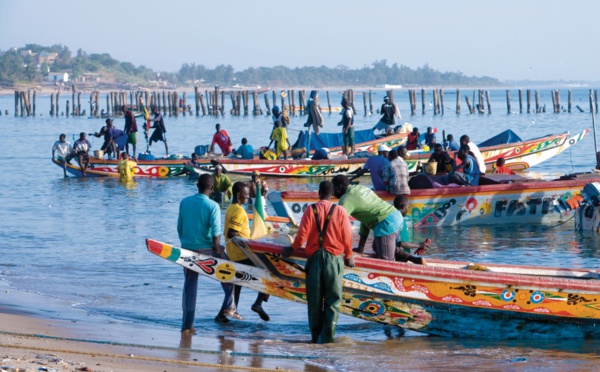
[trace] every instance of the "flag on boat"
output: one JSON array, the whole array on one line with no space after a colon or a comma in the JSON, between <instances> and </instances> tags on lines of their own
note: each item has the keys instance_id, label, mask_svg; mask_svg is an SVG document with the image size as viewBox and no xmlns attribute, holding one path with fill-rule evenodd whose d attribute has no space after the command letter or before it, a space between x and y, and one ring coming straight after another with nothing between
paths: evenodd
<instances>
[{"instance_id":1,"label":"flag on boat","mask_svg":"<svg viewBox=\"0 0 600 372\"><path fill-rule=\"evenodd\" d=\"M261 187L259 182L256 186L256 195L254 204L253 209L253 221L251 230L250 239L258 239L267 235L268 235L267 228L265 222L264 210L263 206L263 202L261 194Z\"/></svg>"}]
</instances>

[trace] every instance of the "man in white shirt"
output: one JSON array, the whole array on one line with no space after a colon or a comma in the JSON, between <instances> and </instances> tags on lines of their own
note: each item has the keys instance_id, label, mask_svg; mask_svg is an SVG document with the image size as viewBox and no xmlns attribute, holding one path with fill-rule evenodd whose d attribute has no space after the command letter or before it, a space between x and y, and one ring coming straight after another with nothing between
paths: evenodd
<instances>
[{"instance_id":1,"label":"man in white shirt","mask_svg":"<svg viewBox=\"0 0 600 372\"><path fill-rule=\"evenodd\" d=\"M66 141L66 135L60 133L59 140L54 143L52 150L52 159L55 159L55 153L56 155L56 159L62 162L63 166L64 177L67 178L66 168L66 164L70 161L69 155L74 151L70 143Z\"/></svg>"},{"instance_id":2,"label":"man in white shirt","mask_svg":"<svg viewBox=\"0 0 600 372\"><path fill-rule=\"evenodd\" d=\"M464 135L460 137L460 144L467 144L469 147L470 152L472 153L476 161L481 174L485 174L486 170L486 167L484 158L479 149L474 143L472 143L467 135Z\"/></svg>"}]
</instances>

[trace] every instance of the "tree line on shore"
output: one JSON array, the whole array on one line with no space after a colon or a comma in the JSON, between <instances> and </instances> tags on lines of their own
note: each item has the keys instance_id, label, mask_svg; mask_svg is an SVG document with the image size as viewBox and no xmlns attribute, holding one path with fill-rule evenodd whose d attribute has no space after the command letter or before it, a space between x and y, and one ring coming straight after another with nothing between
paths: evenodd
<instances>
[{"instance_id":1,"label":"tree line on shore","mask_svg":"<svg viewBox=\"0 0 600 372\"><path fill-rule=\"evenodd\" d=\"M0 84L7 88L19 83L40 83L52 72L68 72L72 78L76 79L86 73L95 73L100 75L102 81L129 84L145 84L152 82L164 85L193 85L202 84L219 85L225 87L237 85L242 86L309 86L313 87L334 86L366 86L373 87L387 84L409 86L487 86L492 87L502 85L497 79L485 76L481 77L467 76L460 72L441 72L426 65L414 69L395 63L390 66L386 60L375 61L371 65L356 69L341 65L334 67L321 66L317 67L309 66L292 68L284 66L264 67L250 67L241 71L235 71L232 66L221 64L212 69L200 64L184 62L178 72L157 72L143 65L137 66L129 62L118 61L106 53L87 53L80 49L73 56L68 47L58 44L50 46L43 46L35 44L27 44L23 47L0 52ZM45 51L47 53L56 53L56 57L50 63L45 61L40 64L39 54Z\"/></svg>"}]
</instances>

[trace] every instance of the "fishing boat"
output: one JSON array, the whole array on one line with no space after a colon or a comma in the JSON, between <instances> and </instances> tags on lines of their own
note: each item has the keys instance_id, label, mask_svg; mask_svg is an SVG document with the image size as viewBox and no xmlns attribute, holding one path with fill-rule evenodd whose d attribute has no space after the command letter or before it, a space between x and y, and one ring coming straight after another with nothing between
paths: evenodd
<instances>
[{"instance_id":1,"label":"fishing boat","mask_svg":"<svg viewBox=\"0 0 600 372\"><path fill-rule=\"evenodd\" d=\"M492 172L495 168L495 164L498 158L505 158L505 166L514 171L521 171L539 164L559 154L577 143L587 136L590 130L587 129L571 137L569 136L569 132L546 135L541 137L523 141L520 137L510 130L505 131L477 145L484 159L486 166L486 172ZM430 152L422 151L411 151L409 159L406 160L410 172L418 170L419 163L426 163L431 155Z\"/></svg>"},{"instance_id":2,"label":"fishing boat","mask_svg":"<svg viewBox=\"0 0 600 372\"><path fill-rule=\"evenodd\" d=\"M344 268L341 313L368 321L399 327L435 336L502 339L571 338L600 338L600 276L595 270L485 264L432 260L428 260L426 266L356 256L354 268ZM234 239L256 266L250 266L205 254L187 250L147 238L146 242L149 252L217 281L230 283L299 303L306 303L305 266L307 258L303 251L296 251L291 258L281 258L282 246L260 241Z\"/></svg>"},{"instance_id":3,"label":"fishing boat","mask_svg":"<svg viewBox=\"0 0 600 372\"><path fill-rule=\"evenodd\" d=\"M174 158L145 159L141 156L136 160L137 165L134 169L136 177L166 178L184 174L185 164L191 159L187 158L172 157ZM87 177L119 177L118 168L118 159L108 159L100 157L90 156L90 163L86 173ZM76 177L83 177L81 169L74 158L67 166L67 172ZM52 162L61 168L63 167L62 162L52 158Z\"/></svg>"},{"instance_id":4,"label":"fishing boat","mask_svg":"<svg viewBox=\"0 0 600 372\"><path fill-rule=\"evenodd\" d=\"M409 212L406 217L415 227L491 225L502 224L552 224L567 220L573 216L573 211L567 210L560 212L554 210L554 203L559 200L568 199L578 194L587 182L600 182L600 174L592 173L583 173L564 176L559 179L550 181L530 179L516 175L506 175L492 174L480 178L480 186L432 188L431 180L436 176L419 175L410 180L411 191ZM274 208L277 215L289 218L296 223L300 222L303 212L309 205L318 201L318 192L306 192L288 191L278 192L272 191L266 196ZM377 191L378 196L389 203L393 203L395 195L382 191ZM429 187L419 189L415 187Z\"/></svg>"}]
</instances>

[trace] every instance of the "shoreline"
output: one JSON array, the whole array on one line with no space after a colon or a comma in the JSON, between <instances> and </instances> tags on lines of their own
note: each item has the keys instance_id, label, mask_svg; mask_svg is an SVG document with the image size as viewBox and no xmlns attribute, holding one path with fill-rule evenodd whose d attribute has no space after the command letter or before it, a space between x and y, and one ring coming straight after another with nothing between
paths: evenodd
<instances>
[{"instance_id":1,"label":"shoreline","mask_svg":"<svg viewBox=\"0 0 600 372\"><path fill-rule=\"evenodd\" d=\"M249 341L223 336L202 335L201 330L195 335L181 333L176 329L117 321L108 317L92 314L81 309L67 309L64 301L56 300L32 293L11 289L6 282L0 282L0 350L1 364L7 371L36 371L40 368L50 371L124 371L174 372L196 370L209 371L225 368L232 370L288 370L319 371L324 370L308 364L302 359L288 357L259 341ZM245 350L265 350L254 355ZM47 304L51 309L40 309Z\"/></svg>"}]
</instances>

